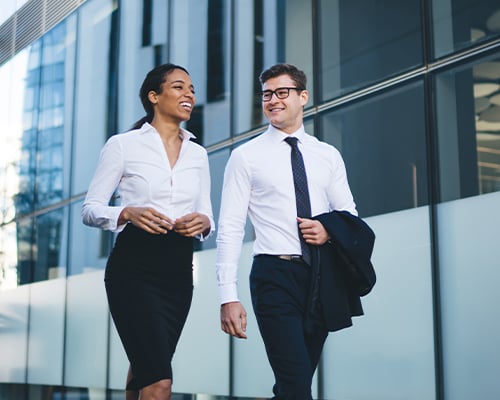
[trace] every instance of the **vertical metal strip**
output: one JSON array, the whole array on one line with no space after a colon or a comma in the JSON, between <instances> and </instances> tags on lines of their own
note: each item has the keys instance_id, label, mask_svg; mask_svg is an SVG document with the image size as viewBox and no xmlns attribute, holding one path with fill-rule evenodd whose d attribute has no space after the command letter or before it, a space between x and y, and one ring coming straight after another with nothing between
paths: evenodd
<instances>
[{"instance_id":1,"label":"vertical metal strip","mask_svg":"<svg viewBox=\"0 0 500 400\"><path fill-rule=\"evenodd\" d=\"M434 122L436 118L432 76L428 68L432 61L433 41L432 28L432 0L422 0L421 7L423 62L427 70L424 74L424 96L426 137L428 190L429 196L429 215L431 250L431 258L433 321L434 351L435 377L435 394L436 400L444 400L443 350L442 345L442 326L440 292L439 255L439 248L437 208L439 201L439 182L437 136Z\"/></svg>"},{"instance_id":2,"label":"vertical metal strip","mask_svg":"<svg viewBox=\"0 0 500 400\"><path fill-rule=\"evenodd\" d=\"M321 85L321 80L322 74L320 73L321 63L321 20L321 0L311 0L311 12L312 39L313 79L313 107L320 103ZM317 377L317 389L318 399L324 399L324 359L321 354L316 371ZM319 113L315 112L313 116L314 128L314 135L320 139L322 138L322 126L321 126Z\"/></svg>"},{"instance_id":3,"label":"vertical metal strip","mask_svg":"<svg viewBox=\"0 0 500 400\"><path fill-rule=\"evenodd\" d=\"M78 58L79 36L75 35L75 55L73 67L74 84L73 97L71 102L73 110L72 110L71 114L73 118L71 122L72 126L71 133L71 160L75 159L74 155L75 151L75 134L77 125L75 116L77 115L77 104L78 78ZM64 321L62 361L62 386L65 387L66 373L67 334L68 328L68 274L70 270L70 266L69 262L71 258L71 253L70 246L68 246L66 254L66 273L65 288ZM75 31L78 32L80 24L80 17L79 13L76 13L75 18ZM73 190L73 180L69 179L69 194L71 194ZM71 220L71 205L68 203L68 220ZM70 177L73 173L73 162L70 162ZM70 232L68 232L68 243L71 243L71 239Z\"/></svg>"}]
</instances>

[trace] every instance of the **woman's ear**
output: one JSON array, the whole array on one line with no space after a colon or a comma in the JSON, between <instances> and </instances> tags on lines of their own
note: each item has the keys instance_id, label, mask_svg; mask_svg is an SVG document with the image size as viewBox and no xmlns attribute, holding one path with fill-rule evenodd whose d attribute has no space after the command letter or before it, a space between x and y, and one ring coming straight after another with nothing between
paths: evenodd
<instances>
[{"instance_id":1,"label":"woman's ear","mask_svg":"<svg viewBox=\"0 0 500 400\"><path fill-rule=\"evenodd\" d=\"M153 90L148 93L148 97L149 101L153 104L157 104L158 100L157 93Z\"/></svg>"}]
</instances>

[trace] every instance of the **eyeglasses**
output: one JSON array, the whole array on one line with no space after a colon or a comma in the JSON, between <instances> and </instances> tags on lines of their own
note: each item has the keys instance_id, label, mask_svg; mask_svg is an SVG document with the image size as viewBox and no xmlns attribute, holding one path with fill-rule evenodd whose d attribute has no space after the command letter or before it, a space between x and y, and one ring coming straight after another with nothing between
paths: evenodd
<instances>
[{"instance_id":1,"label":"eyeglasses","mask_svg":"<svg viewBox=\"0 0 500 400\"><path fill-rule=\"evenodd\" d=\"M261 97L263 102L266 102L271 100L274 93L278 99L285 99L289 97L290 91L291 90L303 91L305 89L297 87L280 87L282 88L278 88L275 90L266 90L262 92L261 93Z\"/></svg>"}]
</instances>

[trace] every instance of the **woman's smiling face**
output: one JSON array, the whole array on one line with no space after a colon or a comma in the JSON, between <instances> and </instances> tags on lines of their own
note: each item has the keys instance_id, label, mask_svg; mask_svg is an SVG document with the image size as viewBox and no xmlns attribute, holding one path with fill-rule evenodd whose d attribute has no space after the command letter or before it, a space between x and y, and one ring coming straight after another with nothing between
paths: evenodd
<instances>
[{"instance_id":1,"label":"woman's smiling face","mask_svg":"<svg viewBox=\"0 0 500 400\"><path fill-rule=\"evenodd\" d=\"M189 120L191 113L196 101L194 87L190 76L184 71L180 69L175 69L166 76L165 82L162 85L161 93L157 93L152 90L149 94L149 99L153 105L155 110L155 115L162 116L162 118L172 119L176 121L184 121Z\"/></svg>"}]
</instances>

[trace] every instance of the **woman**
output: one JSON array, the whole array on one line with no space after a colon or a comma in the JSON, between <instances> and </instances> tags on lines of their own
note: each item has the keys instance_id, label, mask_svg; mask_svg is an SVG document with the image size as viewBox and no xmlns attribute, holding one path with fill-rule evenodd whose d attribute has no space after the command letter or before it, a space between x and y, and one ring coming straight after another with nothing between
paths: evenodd
<instances>
[{"instance_id":1,"label":"woman","mask_svg":"<svg viewBox=\"0 0 500 400\"><path fill-rule=\"evenodd\" d=\"M210 176L206 150L189 140L195 136L180 127L181 122L189 120L195 101L195 91L189 74L182 66L166 64L155 68L148 73L140 89L140 97L147 115L135 124L132 131L110 137L102 150L99 163L82 208L82 219L85 224L120 233L106 265L105 282L110 311L130 363L127 379L127 399L170 399L172 380L171 361L191 304L193 285L192 270L193 238L204 239L214 230L210 193ZM122 205L110 207L109 202L117 189Z\"/></svg>"}]
</instances>

